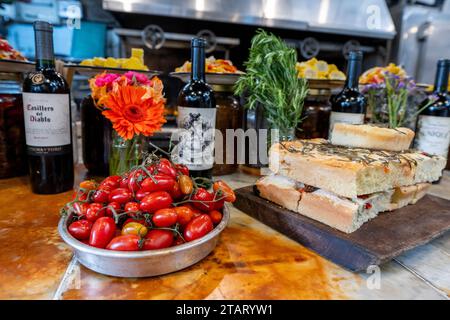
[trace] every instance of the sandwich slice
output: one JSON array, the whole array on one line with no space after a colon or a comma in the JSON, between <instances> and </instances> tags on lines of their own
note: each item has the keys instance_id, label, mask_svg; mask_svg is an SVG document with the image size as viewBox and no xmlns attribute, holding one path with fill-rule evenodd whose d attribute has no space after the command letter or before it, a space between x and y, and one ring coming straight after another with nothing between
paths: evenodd
<instances>
[{"instance_id":1,"label":"sandwich slice","mask_svg":"<svg viewBox=\"0 0 450 320\"><path fill-rule=\"evenodd\" d=\"M421 183L429 183L439 179L446 164L445 157L431 155L418 151L411 150L401 151L385 151L362 148L351 148L333 145L322 139L313 139L311 140L299 140L288 142L281 142L273 145L270 150L269 157L269 166L272 172L317 188L322 189L344 198L355 199L362 196L383 192L400 187L414 186Z\"/></svg>"},{"instance_id":2,"label":"sandwich slice","mask_svg":"<svg viewBox=\"0 0 450 320\"><path fill-rule=\"evenodd\" d=\"M330 139L330 144L355 148L365 148L378 150L395 151L401 151L408 150L410 147L415 134L411 129L402 127L393 129L389 128L385 128L367 124L363 124L359 125L342 123L336 123L333 128Z\"/></svg>"},{"instance_id":3,"label":"sandwich slice","mask_svg":"<svg viewBox=\"0 0 450 320\"><path fill-rule=\"evenodd\" d=\"M422 197L423 197L431 184L423 183L411 186L396 188L385 191L349 198L337 195L323 189L319 189L280 175L272 175L261 178L257 181L256 186L260 196L283 207L323 223L341 231L346 233L350 233L356 230L369 220L377 216L380 212L389 211L417 202Z\"/></svg>"}]
</instances>

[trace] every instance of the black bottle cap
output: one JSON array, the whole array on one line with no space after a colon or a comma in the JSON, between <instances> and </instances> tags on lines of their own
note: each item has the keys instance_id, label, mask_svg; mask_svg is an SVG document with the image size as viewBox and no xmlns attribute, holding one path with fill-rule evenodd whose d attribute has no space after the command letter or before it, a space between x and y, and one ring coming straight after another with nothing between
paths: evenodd
<instances>
[{"instance_id":1,"label":"black bottle cap","mask_svg":"<svg viewBox=\"0 0 450 320\"><path fill-rule=\"evenodd\" d=\"M53 28L52 24L49 23L45 21L35 21L33 24L34 30L37 31L53 32Z\"/></svg>"},{"instance_id":2,"label":"black bottle cap","mask_svg":"<svg viewBox=\"0 0 450 320\"><path fill-rule=\"evenodd\" d=\"M191 41L191 46L194 47L204 47L206 46L206 42L205 39L201 38L193 38Z\"/></svg>"},{"instance_id":3,"label":"black bottle cap","mask_svg":"<svg viewBox=\"0 0 450 320\"><path fill-rule=\"evenodd\" d=\"M356 51L350 51L349 53L348 60L361 60L363 59L363 55L362 51L357 50L359 51L354 50Z\"/></svg>"},{"instance_id":4,"label":"black bottle cap","mask_svg":"<svg viewBox=\"0 0 450 320\"><path fill-rule=\"evenodd\" d=\"M438 62L438 67L445 67L450 66L450 59L439 59Z\"/></svg>"}]
</instances>

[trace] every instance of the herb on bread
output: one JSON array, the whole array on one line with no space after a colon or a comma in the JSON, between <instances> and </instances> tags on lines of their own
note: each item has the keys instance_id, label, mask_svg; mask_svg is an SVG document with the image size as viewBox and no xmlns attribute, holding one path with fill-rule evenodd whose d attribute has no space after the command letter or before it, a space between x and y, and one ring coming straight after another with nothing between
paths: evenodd
<instances>
[{"instance_id":1,"label":"herb on bread","mask_svg":"<svg viewBox=\"0 0 450 320\"><path fill-rule=\"evenodd\" d=\"M369 166L375 163L381 163L387 166L391 163L400 163L405 162L412 168L413 166L417 166L417 160L410 156L415 152L410 150L402 151L385 151L357 148L351 148L340 146L329 144L331 143L301 140L301 146L288 145L284 144L283 148L292 153L299 153L306 157L327 156L335 156L337 161L362 163L364 165ZM434 156L423 153L417 153L421 155L431 158Z\"/></svg>"}]
</instances>

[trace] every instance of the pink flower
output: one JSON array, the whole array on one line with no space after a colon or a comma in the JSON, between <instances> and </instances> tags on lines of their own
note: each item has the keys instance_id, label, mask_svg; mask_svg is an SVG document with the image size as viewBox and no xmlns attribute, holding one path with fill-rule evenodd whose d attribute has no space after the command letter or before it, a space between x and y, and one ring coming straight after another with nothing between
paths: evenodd
<instances>
[{"instance_id":1,"label":"pink flower","mask_svg":"<svg viewBox=\"0 0 450 320\"><path fill-rule=\"evenodd\" d=\"M96 86L101 87L106 86L111 87L113 82L119 78L121 76L118 74L107 73L100 75L96 78L95 83Z\"/></svg>"},{"instance_id":2,"label":"pink flower","mask_svg":"<svg viewBox=\"0 0 450 320\"><path fill-rule=\"evenodd\" d=\"M130 71L129 71L124 74L124 75L128 80L133 81L133 77L135 78L138 83L139 84L146 85L150 84L150 79L145 75L141 73Z\"/></svg>"}]
</instances>

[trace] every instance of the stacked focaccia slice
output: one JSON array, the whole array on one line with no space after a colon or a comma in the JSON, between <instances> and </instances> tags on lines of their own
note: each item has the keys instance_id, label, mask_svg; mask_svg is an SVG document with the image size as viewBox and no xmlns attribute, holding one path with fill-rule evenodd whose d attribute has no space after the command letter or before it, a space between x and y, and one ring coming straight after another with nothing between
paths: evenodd
<instances>
[{"instance_id":1,"label":"stacked focaccia slice","mask_svg":"<svg viewBox=\"0 0 450 320\"><path fill-rule=\"evenodd\" d=\"M390 211L416 202L426 193L430 182L438 180L446 163L446 158L433 156L417 151L386 151L333 145L322 139L313 139L280 143L273 145L270 151L269 166L274 175L262 178L255 184L261 196L286 208L319 221L344 232L350 233L356 230L364 223L384 211Z\"/></svg>"}]
</instances>

